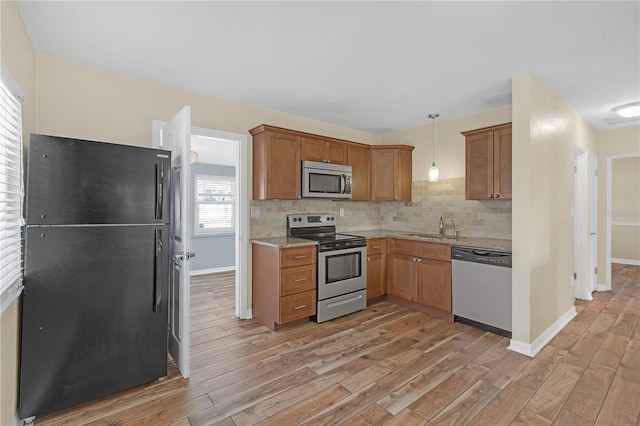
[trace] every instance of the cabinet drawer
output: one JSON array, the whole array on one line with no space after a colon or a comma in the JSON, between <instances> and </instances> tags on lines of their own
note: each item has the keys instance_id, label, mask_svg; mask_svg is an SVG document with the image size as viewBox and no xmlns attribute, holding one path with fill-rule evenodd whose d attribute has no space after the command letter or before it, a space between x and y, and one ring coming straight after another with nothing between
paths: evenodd
<instances>
[{"instance_id":1,"label":"cabinet drawer","mask_svg":"<svg viewBox=\"0 0 640 426\"><path fill-rule=\"evenodd\" d=\"M417 241L406 240L402 239L391 239L390 242L389 253L400 254L411 256L416 256L417 250Z\"/></svg>"},{"instance_id":2,"label":"cabinet drawer","mask_svg":"<svg viewBox=\"0 0 640 426\"><path fill-rule=\"evenodd\" d=\"M305 292L279 298L280 300L280 319L279 324L284 324L295 320L313 316L316 312L316 290Z\"/></svg>"},{"instance_id":3,"label":"cabinet drawer","mask_svg":"<svg viewBox=\"0 0 640 426\"><path fill-rule=\"evenodd\" d=\"M316 289L316 266L313 264L296 267L282 269L280 272L280 296L286 296Z\"/></svg>"},{"instance_id":4,"label":"cabinet drawer","mask_svg":"<svg viewBox=\"0 0 640 426\"><path fill-rule=\"evenodd\" d=\"M373 239L367 241L367 254L370 255L381 254L386 252L386 240L384 239Z\"/></svg>"},{"instance_id":5,"label":"cabinet drawer","mask_svg":"<svg viewBox=\"0 0 640 426\"><path fill-rule=\"evenodd\" d=\"M451 246L446 244L431 243L427 243L421 242L418 246L418 257L423 258L445 261L451 261Z\"/></svg>"},{"instance_id":6,"label":"cabinet drawer","mask_svg":"<svg viewBox=\"0 0 640 426\"><path fill-rule=\"evenodd\" d=\"M298 266L315 263L316 262L315 247L313 246L305 246L303 247L288 248L280 250L280 267L285 268L294 266Z\"/></svg>"}]
</instances>

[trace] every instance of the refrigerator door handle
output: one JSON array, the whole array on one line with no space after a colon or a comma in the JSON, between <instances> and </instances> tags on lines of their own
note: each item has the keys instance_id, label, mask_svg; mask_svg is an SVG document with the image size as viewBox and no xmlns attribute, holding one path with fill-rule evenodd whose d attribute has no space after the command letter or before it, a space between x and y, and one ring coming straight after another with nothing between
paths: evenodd
<instances>
[{"instance_id":1,"label":"refrigerator door handle","mask_svg":"<svg viewBox=\"0 0 640 426\"><path fill-rule=\"evenodd\" d=\"M162 219L163 215L163 203L164 181L164 162L160 162L156 164L156 204L155 219Z\"/></svg>"},{"instance_id":2,"label":"refrigerator door handle","mask_svg":"<svg viewBox=\"0 0 640 426\"><path fill-rule=\"evenodd\" d=\"M156 314L160 314L160 306L162 298L161 287L162 278L163 256L162 229L155 229L155 247L154 270L153 300L153 310Z\"/></svg>"}]
</instances>

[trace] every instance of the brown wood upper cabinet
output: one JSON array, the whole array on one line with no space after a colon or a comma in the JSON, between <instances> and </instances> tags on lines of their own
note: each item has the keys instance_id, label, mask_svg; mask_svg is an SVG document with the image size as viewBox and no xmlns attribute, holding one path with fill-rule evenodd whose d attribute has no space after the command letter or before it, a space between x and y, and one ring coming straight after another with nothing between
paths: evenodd
<instances>
[{"instance_id":1,"label":"brown wood upper cabinet","mask_svg":"<svg viewBox=\"0 0 640 426\"><path fill-rule=\"evenodd\" d=\"M323 139L303 136L300 143L300 152L301 160L323 162L346 165L348 157L347 153L348 149L348 145L344 143L336 142Z\"/></svg>"},{"instance_id":2,"label":"brown wood upper cabinet","mask_svg":"<svg viewBox=\"0 0 640 426\"><path fill-rule=\"evenodd\" d=\"M352 167L352 196L351 200L358 201L367 201L371 199L370 181L371 169L371 152L370 147L359 145L349 145L348 148L347 164Z\"/></svg>"},{"instance_id":3,"label":"brown wood upper cabinet","mask_svg":"<svg viewBox=\"0 0 640 426\"><path fill-rule=\"evenodd\" d=\"M510 122L502 125L462 132L465 137L466 165L466 199L471 200L502 199L512 199L512 126Z\"/></svg>"},{"instance_id":4,"label":"brown wood upper cabinet","mask_svg":"<svg viewBox=\"0 0 640 426\"><path fill-rule=\"evenodd\" d=\"M379 145L377 146L371 146L371 199L377 201L411 201L412 165L412 156L413 146L401 145Z\"/></svg>"},{"instance_id":5,"label":"brown wood upper cabinet","mask_svg":"<svg viewBox=\"0 0 640 426\"><path fill-rule=\"evenodd\" d=\"M274 199L291 200L300 198L301 184L300 136L293 132L265 125L261 125L249 131L253 138L253 200L259 200Z\"/></svg>"}]
</instances>

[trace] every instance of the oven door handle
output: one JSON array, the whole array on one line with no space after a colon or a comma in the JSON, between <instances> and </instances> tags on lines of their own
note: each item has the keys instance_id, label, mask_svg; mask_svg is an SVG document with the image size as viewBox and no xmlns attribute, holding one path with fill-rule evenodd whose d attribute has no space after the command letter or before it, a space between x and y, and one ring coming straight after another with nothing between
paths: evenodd
<instances>
[{"instance_id":1,"label":"oven door handle","mask_svg":"<svg viewBox=\"0 0 640 426\"><path fill-rule=\"evenodd\" d=\"M329 303L325 306L328 308L331 308L354 302L358 300L362 299L363 295L358 295L353 297L339 301L331 303Z\"/></svg>"}]
</instances>

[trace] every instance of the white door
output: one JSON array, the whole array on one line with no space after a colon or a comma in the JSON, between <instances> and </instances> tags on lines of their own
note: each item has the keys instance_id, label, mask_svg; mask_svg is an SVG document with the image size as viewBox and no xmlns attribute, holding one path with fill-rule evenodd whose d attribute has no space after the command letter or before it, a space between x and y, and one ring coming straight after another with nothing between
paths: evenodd
<instances>
[{"instance_id":1,"label":"white door","mask_svg":"<svg viewBox=\"0 0 640 426\"><path fill-rule=\"evenodd\" d=\"M189 334L190 326L190 259L196 254L191 252L190 232L191 228L192 208L189 201L190 175L190 146L191 112L189 106L185 106L178 114L162 127L161 134L161 148L172 152L172 211L170 231L171 257L169 292L169 351L183 377L188 378L190 374L190 338Z\"/></svg>"},{"instance_id":2,"label":"white door","mask_svg":"<svg viewBox=\"0 0 640 426\"><path fill-rule=\"evenodd\" d=\"M591 179L593 179L590 189L589 205L589 229L590 233L589 240L590 273L589 288L588 290L591 292L597 289L598 282L597 265L598 240L597 236L598 220L598 200L597 196L598 192L598 176L597 167L598 157L594 154L590 154L590 171Z\"/></svg>"}]
</instances>

